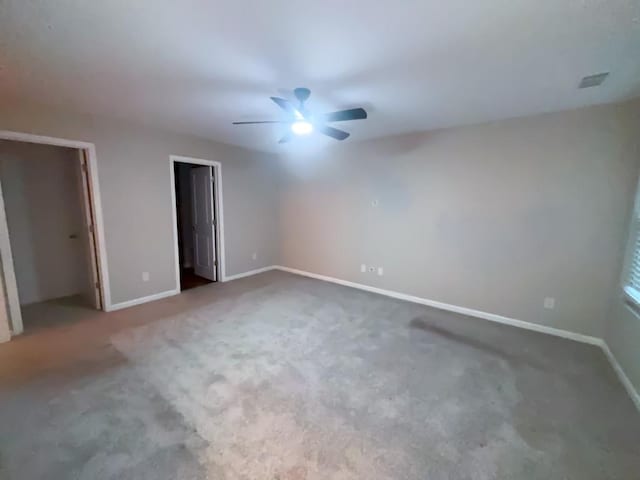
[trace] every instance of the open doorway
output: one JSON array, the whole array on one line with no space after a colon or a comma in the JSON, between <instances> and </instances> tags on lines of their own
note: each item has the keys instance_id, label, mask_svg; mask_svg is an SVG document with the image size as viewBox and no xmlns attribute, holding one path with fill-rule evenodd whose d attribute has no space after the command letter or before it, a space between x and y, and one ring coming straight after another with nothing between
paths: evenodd
<instances>
[{"instance_id":1,"label":"open doorway","mask_svg":"<svg viewBox=\"0 0 640 480\"><path fill-rule=\"evenodd\" d=\"M179 283L181 291L216 282L220 279L220 238L218 192L219 173L215 163L184 158L177 159L172 157L172 165L177 245L177 258L179 274Z\"/></svg>"},{"instance_id":2,"label":"open doorway","mask_svg":"<svg viewBox=\"0 0 640 480\"><path fill-rule=\"evenodd\" d=\"M93 187L89 169L89 153L86 149L5 139L0 139L0 249L5 290L11 327L14 334L60 323L77 317L78 310L104 310L104 302L97 240Z\"/></svg>"}]
</instances>

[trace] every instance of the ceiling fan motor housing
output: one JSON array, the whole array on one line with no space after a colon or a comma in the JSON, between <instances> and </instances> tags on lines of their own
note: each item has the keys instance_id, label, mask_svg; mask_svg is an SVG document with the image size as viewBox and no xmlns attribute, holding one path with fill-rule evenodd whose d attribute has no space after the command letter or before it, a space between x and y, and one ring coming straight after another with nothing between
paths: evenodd
<instances>
[{"instance_id":1,"label":"ceiling fan motor housing","mask_svg":"<svg viewBox=\"0 0 640 480\"><path fill-rule=\"evenodd\" d=\"M301 87L294 89L294 94L297 99L302 103L304 103L310 96L311 92L308 88L304 88Z\"/></svg>"}]
</instances>

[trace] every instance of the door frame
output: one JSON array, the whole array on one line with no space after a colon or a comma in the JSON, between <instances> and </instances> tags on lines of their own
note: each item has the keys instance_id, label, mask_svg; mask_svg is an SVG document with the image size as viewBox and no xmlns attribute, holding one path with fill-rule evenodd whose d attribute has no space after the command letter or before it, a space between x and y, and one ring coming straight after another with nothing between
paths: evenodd
<instances>
[{"instance_id":1,"label":"door frame","mask_svg":"<svg viewBox=\"0 0 640 480\"><path fill-rule=\"evenodd\" d=\"M111 304L111 299L102 205L99 184L96 149L93 143L62 138L45 136L13 131L0 130L0 139L21 142L73 148L86 151L87 157L88 176L91 188L89 201L92 205L86 205L87 208L93 208L94 218L94 233L97 237L98 254L96 258L102 299L102 310L109 311ZM11 249L9 239L4 202L0 202L0 252L3 258L1 275L2 273L5 283L10 327L13 336L23 332L23 325ZM11 262L5 262L4 258L9 258Z\"/></svg>"},{"instance_id":2,"label":"door frame","mask_svg":"<svg viewBox=\"0 0 640 480\"><path fill-rule=\"evenodd\" d=\"M183 163L202 166L209 166L213 168L214 188L213 190L215 209L214 217L216 221L214 243L214 250L218 246L216 251L217 265L217 277L221 283L226 281L225 255L224 236L224 221L222 171L222 164L218 161L175 155L170 155L169 161L170 173L170 186L172 209L172 214L175 266L176 287L178 292L181 292L180 273L180 260L178 238L177 213L175 182L175 175L174 171L175 163Z\"/></svg>"}]
</instances>

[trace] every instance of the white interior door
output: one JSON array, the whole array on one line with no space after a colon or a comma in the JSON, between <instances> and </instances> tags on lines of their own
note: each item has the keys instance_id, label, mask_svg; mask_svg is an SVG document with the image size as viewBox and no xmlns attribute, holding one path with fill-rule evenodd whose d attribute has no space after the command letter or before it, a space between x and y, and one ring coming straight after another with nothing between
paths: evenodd
<instances>
[{"instance_id":1,"label":"white interior door","mask_svg":"<svg viewBox=\"0 0 640 480\"><path fill-rule=\"evenodd\" d=\"M23 329L22 317L12 254L2 188L0 183L0 262L2 270L3 281L5 286L4 291L0 290L0 295L6 294L6 301L8 304L8 309L3 309L0 313L0 323L4 324L0 329L0 341L4 341L9 339L8 329L12 330L15 335L22 333Z\"/></svg>"},{"instance_id":2,"label":"white interior door","mask_svg":"<svg viewBox=\"0 0 640 480\"><path fill-rule=\"evenodd\" d=\"M93 208L91 190L91 186L89 178L87 155L86 151L82 149L79 152L80 161L79 178L81 189L81 202L85 223L85 229L82 236L82 239L86 247L86 255L88 267L89 279L90 280L85 292L86 299L97 309L101 310L103 307L100 284L100 274L98 265L97 254L98 248L95 227L95 219Z\"/></svg>"},{"instance_id":3,"label":"white interior door","mask_svg":"<svg viewBox=\"0 0 640 480\"><path fill-rule=\"evenodd\" d=\"M216 282L216 267L217 263L215 252L215 225L213 195L213 179L212 168L208 166L192 167L191 173L192 207L192 220L194 263L194 274Z\"/></svg>"}]
</instances>

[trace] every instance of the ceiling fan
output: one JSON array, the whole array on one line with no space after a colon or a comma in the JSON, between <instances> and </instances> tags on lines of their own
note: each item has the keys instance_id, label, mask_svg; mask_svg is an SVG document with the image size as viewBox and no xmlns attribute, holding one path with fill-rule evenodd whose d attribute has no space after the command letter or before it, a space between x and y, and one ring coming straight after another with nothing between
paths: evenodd
<instances>
[{"instance_id":1,"label":"ceiling fan","mask_svg":"<svg viewBox=\"0 0 640 480\"><path fill-rule=\"evenodd\" d=\"M289 124L289 131L280 139L279 143L285 143L291 141L294 135L307 135L316 130L321 133L337 140L344 140L351 135L344 131L328 125L328 123L354 120L367 119L367 112L362 108L347 109L325 114L315 114L306 109L305 103L310 96L311 92L308 88L296 88L293 92L300 105L296 108L290 101L283 98L275 97L270 97L272 101L288 114L290 118L286 120L249 121L233 122L234 125L260 124Z\"/></svg>"}]
</instances>

